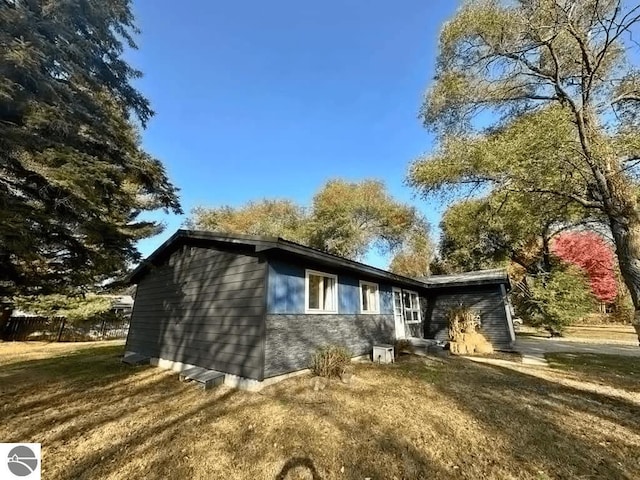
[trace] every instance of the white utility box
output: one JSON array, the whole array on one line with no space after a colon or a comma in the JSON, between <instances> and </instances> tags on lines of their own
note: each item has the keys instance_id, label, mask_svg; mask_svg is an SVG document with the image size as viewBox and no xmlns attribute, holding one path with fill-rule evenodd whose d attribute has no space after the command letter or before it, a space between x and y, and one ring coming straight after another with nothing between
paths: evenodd
<instances>
[{"instance_id":1,"label":"white utility box","mask_svg":"<svg viewBox=\"0 0 640 480\"><path fill-rule=\"evenodd\" d=\"M394 347L391 345L387 345L384 344L380 345L373 345L373 362L378 363L394 363Z\"/></svg>"}]
</instances>

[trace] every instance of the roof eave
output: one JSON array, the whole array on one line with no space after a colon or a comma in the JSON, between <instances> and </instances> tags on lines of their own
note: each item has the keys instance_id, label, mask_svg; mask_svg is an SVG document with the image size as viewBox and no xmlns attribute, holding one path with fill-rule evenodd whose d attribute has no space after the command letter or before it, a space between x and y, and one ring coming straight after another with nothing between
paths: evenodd
<instances>
[{"instance_id":1,"label":"roof eave","mask_svg":"<svg viewBox=\"0 0 640 480\"><path fill-rule=\"evenodd\" d=\"M152 265L154 260L163 253L163 252L180 238L184 236L183 230L178 230L170 237L152 252L147 258L142 260L140 264L131 272L124 277L124 283L131 285L133 284L137 284L140 276Z\"/></svg>"},{"instance_id":2,"label":"roof eave","mask_svg":"<svg viewBox=\"0 0 640 480\"><path fill-rule=\"evenodd\" d=\"M424 283L425 287L429 289L448 288L452 288L470 286L497 285L503 284L507 286L507 290L511 288L510 283L508 279L496 279L478 280L462 281L446 283Z\"/></svg>"},{"instance_id":3,"label":"roof eave","mask_svg":"<svg viewBox=\"0 0 640 480\"><path fill-rule=\"evenodd\" d=\"M258 247L255 251L271 251L275 250L280 251L311 259L321 263L339 267L354 271L362 272L376 278L381 278L394 281L400 283L411 285L418 288L425 288L425 284L418 280L396 274L348 259L344 259L333 255L307 248L279 238L278 244L265 247Z\"/></svg>"},{"instance_id":4,"label":"roof eave","mask_svg":"<svg viewBox=\"0 0 640 480\"><path fill-rule=\"evenodd\" d=\"M363 273L372 277L389 280L418 288L429 289L450 288L479 285L504 284L510 289L510 283L506 272L493 278L461 280L454 280L448 283L441 282L431 283L426 279L417 279L395 274L391 272L304 246L281 238L273 237L236 234L231 235L213 232L179 229L123 279L127 284L137 284L140 279L153 264L155 260L176 243L185 239L253 246L256 252L279 251L314 260L321 263Z\"/></svg>"}]
</instances>

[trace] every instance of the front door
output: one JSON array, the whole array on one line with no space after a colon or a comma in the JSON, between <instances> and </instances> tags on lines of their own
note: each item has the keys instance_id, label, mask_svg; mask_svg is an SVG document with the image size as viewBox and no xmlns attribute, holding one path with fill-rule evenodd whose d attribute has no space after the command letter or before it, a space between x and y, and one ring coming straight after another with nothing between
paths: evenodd
<instances>
[{"instance_id":1,"label":"front door","mask_svg":"<svg viewBox=\"0 0 640 480\"><path fill-rule=\"evenodd\" d=\"M404 311L402 293L401 289L393 287L392 291L393 297L393 305L395 325L396 339L402 339L406 338L405 334Z\"/></svg>"}]
</instances>

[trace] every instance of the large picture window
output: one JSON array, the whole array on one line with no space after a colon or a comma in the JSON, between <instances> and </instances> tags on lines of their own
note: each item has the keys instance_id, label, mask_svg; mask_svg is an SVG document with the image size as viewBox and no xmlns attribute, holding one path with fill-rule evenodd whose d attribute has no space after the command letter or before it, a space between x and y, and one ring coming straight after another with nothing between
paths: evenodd
<instances>
[{"instance_id":1,"label":"large picture window","mask_svg":"<svg viewBox=\"0 0 640 480\"><path fill-rule=\"evenodd\" d=\"M306 270L305 281L305 309L306 313L337 313L337 276L321 272L310 270Z\"/></svg>"},{"instance_id":2,"label":"large picture window","mask_svg":"<svg viewBox=\"0 0 640 480\"><path fill-rule=\"evenodd\" d=\"M378 284L364 281L360 281L360 305L362 313L371 313L369 314L379 313L379 289Z\"/></svg>"},{"instance_id":3,"label":"large picture window","mask_svg":"<svg viewBox=\"0 0 640 480\"><path fill-rule=\"evenodd\" d=\"M405 313L405 322L410 324L411 323L420 323L421 317L419 297L417 293L411 291L403 290L403 301Z\"/></svg>"}]
</instances>

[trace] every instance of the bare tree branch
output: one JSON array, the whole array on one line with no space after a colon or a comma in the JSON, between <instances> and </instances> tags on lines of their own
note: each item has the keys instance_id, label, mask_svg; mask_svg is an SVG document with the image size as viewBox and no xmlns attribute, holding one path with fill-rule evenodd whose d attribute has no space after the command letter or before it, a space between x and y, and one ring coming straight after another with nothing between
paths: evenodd
<instances>
[{"instance_id":1,"label":"bare tree branch","mask_svg":"<svg viewBox=\"0 0 640 480\"><path fill-rule=\"evenodd\" d=\"M556 196L573 200L581 205L586 208L602 209L602 202L592 201L580 196L566 192L559 191L551 189L533 188L528 188L522 189L508 189L509 191L514 192L536 193L539 194L550 194Z\"/></svg>"}]
</instances>

